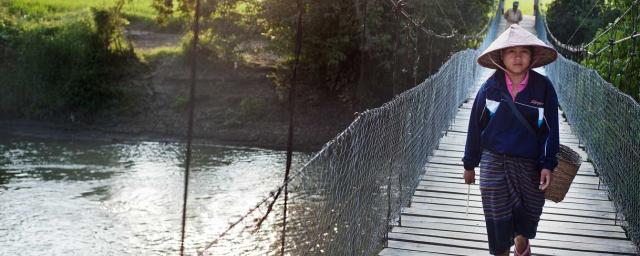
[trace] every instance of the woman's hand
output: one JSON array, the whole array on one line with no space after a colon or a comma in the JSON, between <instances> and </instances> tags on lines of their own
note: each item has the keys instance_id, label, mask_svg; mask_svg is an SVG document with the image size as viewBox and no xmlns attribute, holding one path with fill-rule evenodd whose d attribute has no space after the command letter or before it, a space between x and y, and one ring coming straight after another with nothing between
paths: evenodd
<instances>
[{"instance_id":1,"label":"woman's hand","mask_svg":"<svg viewBox=\"0 0 640 256\"><path fill-rule=\"evenodd\" d=\"M464 173L463 177L465 181L466 184L470 184L475 183L475 172L472 168L472 170L465 170Z\"/></svg>"},{"instance_id":2,"label":"woman's hand","mask_svg":"<svg viewBox=\"0 0 640 256\"><path fill-rule=\"evenodd\" d=\"M548 169L542 169L541 173L540 174L540 184L539 189L543 191L548 187L551 181L551 171Z\"/></svg>"}]
</instances>

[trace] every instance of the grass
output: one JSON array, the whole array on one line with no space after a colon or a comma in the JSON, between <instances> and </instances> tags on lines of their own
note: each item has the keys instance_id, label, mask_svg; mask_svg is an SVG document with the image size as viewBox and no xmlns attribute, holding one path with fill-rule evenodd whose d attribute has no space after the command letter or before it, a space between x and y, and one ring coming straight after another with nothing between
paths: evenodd
<instances>
[{"instance_id":1,"label":"grass","mask_svg":"<svg viewBox=\"0 0 640 256\"><path fill-rule=\"evenodd\" d=\"M17 14L23 19L31 21L51 21L69 19L69 17L76 17L79 13L88 12L91 7L106 8L114 6L116 0L84 0L80 1L62 0L13 0L8 2L2 1L0 4L8 9L12 13ZM152 0L136 0L134 1L126 1L123 12L125 16L128 20L142 23L145 27L159 28L155 21L157 15L155 10L152 6ZM172 30L181 29L180 24L179 17L172 17L169 21L168 27Z\"/></svg>"},{"instance_id":2,"label":"grass","mask_svg":"<svg viewBox=\"0 0 640 256\"><path fill-rule=\"evenodd\" d=\"M109 7L114 5L115 1L113 0L86 0L80 1L58 0L14 0L9 4L13 7L33 15L45 15L64 12L73 12L92 7ZM125 4L124 10L127 15L140 17L153 18L155 11L151 6L152 0L136 0Z\"/></svg>"},{"instance_id":3,"label":"grass","mask_svg":"<svg viewBox=\"0 0 640 256\"><path fill-rule=\"evenodd\" d=\"M136 53L139 59L144 63L149 63L154 62L158 59L170 56L180 56L183 50L181 46L169 47L159 47L151 49L140 50L136 50Z\"/></svg>"},{"instance_id":4,"label":"grass","mask_svg":"<svg viewBox=\"0 0 640 256\"><path fill-rule=\"evenodd\" d=\"M534 15L533 10L534 0L518 0L519 4L519 9L522 11L523 15ZM540 0L540 5L543 10L545 10L547 5L555 0ZM505 0L505 4L504 6L505 10L506 10L512 7L514 0Z\"/></svg>"},{"instance_id":5,"label":"grass","mask_svg":"<svg viewBox=\"0 0 640 256\"><path fill-rule=\"evenodd\" d=\"M90 8L106 9L115 5L116 0L0 0L0 72L0 114L23 118L63 118L71 112L81 119L90 121L96 112L117 106L126 98L122 79L128 75L129 69L137 67L139 61L128 48L115 47L111 42L122 42L123 38L121 34L105 34L109 27L108 15L97 20ZM155 24L156 12L151 6L151 0L126 1L123 11L125 17L137 26L149 24L151 29L159 27ZM141 54L151 60L177 52L177 49L159 49Z\"/></svg>"}]
</instances>

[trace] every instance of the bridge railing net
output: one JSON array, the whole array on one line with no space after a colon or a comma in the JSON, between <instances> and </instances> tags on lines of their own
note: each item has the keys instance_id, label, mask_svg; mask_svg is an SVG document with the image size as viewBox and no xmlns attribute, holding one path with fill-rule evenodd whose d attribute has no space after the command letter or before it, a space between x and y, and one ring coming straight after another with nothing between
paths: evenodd
<instances>
[{"instance_id":1,"label":"bridge railing net","mask_svg":"<svg viewBox=\"0 0 640 256\"><path fill-rule=\"evenodd\" d=\"M467 50L457 53L441 67L440 71L418 86L401 94L393 100L378 108L362 112L349 127L326 145L313 159L290 179L289 193L285 252L292 255L318 254L335 255L369 255L380 250L388 228L387 224L398 216L402 205L408 205L430 153L437 147L439 140L474 85L476 50ZM282 221L281 210L276 210L256 233L249 232L255 224L255 220L267 211L267 205L263 204L230 234L207 250L207 254L216 255L228 254L259 255L277 252ZM274 208L281 209L281 199Z\"/></svg>"},{"instance_id":2,"label":"bridge railing net","mask_svg":"<svg viewBox=\"0 0 640 256\"><path fill-rule=\"evenodd\" d=\"M623 93L601 77L595 70L587 68L560 55L558 60L545 67L547 75L553 83L556 89L560 104L573 130L584 145L596 171L602 181L607 185L609 196L614 202L619 215L622 219L621 223L636 246L640 249L640 116L640 105L629 96ZM538 37L550 44L546 36L544 15L537 15L536 20L536 26Z\"/></svg>"},{"instance_id":3,"label":"bridge railing net","mask_svg":"<svg viewBox=\"0 0 640 256\"><path fill-rule=\"evenodd\" d=\"M408 205L430 154L437 147L439 140L452 122L459 107L474 89L476 75L480 68L476 63L477 50L465 50L455 54L441 67L439 71L417 86L401 94L383 106L360 113L349 127L328 143L300 170L294 173L290 179L286 230L285 255L370 255L381 251L390 226L396 224L402 207ZM282 199L275 200L276 204L271 207L268 203L276 198L277 190L244 216L237 216L238 222L222 237L206 246L203 255L271 255L280 253L283 220ZM499 7L485 37L485 41L492 41L496 37L500 11ZM270 209L274 210L257 229L256 224Z\"/></svg>"}]
</instances>

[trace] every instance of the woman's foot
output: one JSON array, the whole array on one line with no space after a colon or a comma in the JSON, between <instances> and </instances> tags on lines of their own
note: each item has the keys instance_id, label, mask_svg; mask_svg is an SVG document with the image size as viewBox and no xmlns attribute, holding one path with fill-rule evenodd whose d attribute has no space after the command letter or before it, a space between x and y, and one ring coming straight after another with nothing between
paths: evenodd
<instances>
[{"instance_id":1,"label":"woman's foot","mask_svg":"<svg viewBox=\"0 0 640 256\"><path fill-rule=\"evenodd\" d=\"M519 256L529 256L531 255L531 251L529 242L527 238L521 235L519 235L514 239L515 244L514 253L514 255Z\"/></svg>"}]
</instances>

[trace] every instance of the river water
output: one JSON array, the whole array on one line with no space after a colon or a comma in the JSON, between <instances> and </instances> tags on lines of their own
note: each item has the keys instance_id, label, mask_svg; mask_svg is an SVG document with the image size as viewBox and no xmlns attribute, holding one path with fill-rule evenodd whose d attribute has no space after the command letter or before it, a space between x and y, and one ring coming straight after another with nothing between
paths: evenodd
<instances>
[{"instance_id":1,"label":"river water","mask_svg":"<svg viewBox=\"0 0 640 256\"><path fill-rule=\"evenodd\" d=\"M34 140L19 138L0 138L0 255L175 255L179 253L184 171L184 145L176 143L142 142L133 144ZM196 146L193 152L192 171L190 175L186 246L188 254L193 254L227 228L229 221L243 214L282 182L286 157L284 152L264 149ZM296 153L294 157L294 171L310 158L310 154Z\"/></svg>"}]
</instances>

